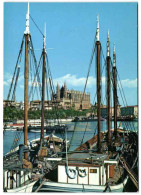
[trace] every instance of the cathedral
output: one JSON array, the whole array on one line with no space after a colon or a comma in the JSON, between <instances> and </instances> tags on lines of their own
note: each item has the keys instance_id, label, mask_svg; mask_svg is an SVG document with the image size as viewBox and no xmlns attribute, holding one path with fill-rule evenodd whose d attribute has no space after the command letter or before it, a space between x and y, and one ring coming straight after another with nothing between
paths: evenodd
<instances>
[{"instance_id":1,"label":"cathedral","mask_svg":"<svg viewBox=\"0 0 141 195\"><path fill-rule=\"evenodd\" d=\"M63 84L65 85L60 88L58 83L57 83L55 99L58 104L65 109L68 109L72 107L73 108L76 110L85 109L89 109L91 106L90 99L90 95L88 92L87 94L79 91L71 90L67 90L67 87L66 82Z\"/></svg>"}]
</instances>

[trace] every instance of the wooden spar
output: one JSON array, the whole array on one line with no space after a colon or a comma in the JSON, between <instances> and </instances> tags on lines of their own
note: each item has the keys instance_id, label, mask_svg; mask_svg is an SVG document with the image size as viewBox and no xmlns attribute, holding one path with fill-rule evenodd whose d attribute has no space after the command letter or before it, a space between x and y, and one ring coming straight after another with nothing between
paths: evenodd
<instances>
[{"instance_id":1,"label":"wooden spar","mask_svg":"<svg viewBox=\"0 0 141 195\"><path fill-rule=\"evenodd\" d=\"M117 78L116 63L116 58L115 49L114 47L113 60L113 93L114 107L114 134L116 138L117 135Z\"/></svg>"},{"instance_id":2,"label":"wooden spar","mask_svg":"<svg viewBox=\"0 0 141 195\"><path fill-rule=\"evenodd\" d=\"M41 141L40 139L41 143L41 147L44 142L44 107L45 93L45 79L46 65L46 56L45 41L45 36L44 39L44 45L42 54L43 56L43 61L42 76L42 102L41 117L41 139L40 137Z\"/></svg>"},{"instance_id":3,"label":"wooden spar","mask_svg":"<svg viewBox=\"0 0 141 195\"><path fill-rule=\"evenodd\" d=\"M100 82L101 78L100 71L100 55L101 45L99 39L99 16L97 16L97 27L96 36L97 42L96 40L97 55L96 60L97 66L96 64L97 68L97 109L98 125L98 135L97 146L98 152L101 152L101 134L100 136L101 128L101 122L100 124L101 120L100 122L101 114L100 106L101 100L101 86Z\"/></svg>"},{"instance_id":4,"label":"wooden spar","mask_svg":"<svg viewBox=\"0 0 141 195\"><path fill-rule=\"evenodd\" d=\"M111 117L110 108L110 94L111 96L110 91L110 60L111 62L110 56L107 56L107 119L108 133L108 147L110 147L111 143L111 126L110 115Z\"/></svg>"},{"instance_id":5,"label":"wooden spar","mask_svg":"<svg viewBox=\"0 0 141 195\"><path fill-rule=\"evenodd\" d=\"M29 60L28 51L29 45L28 47L29 43L29 34L25 34L25 64L24 79L24 145L28 146L27 145L27 141L28 131L28 78L29 64ZM24 154L24 157L27 161L28 155L28 154L26 151Z\"/></svg>"},{"instance_id":6,"label":"wooden spar","mask_svg":"<svg viewBox=\"0 0 141 195\"><path fill-rule=\"evenodd\" d=\"M108 147L110 150L111 142L111 127L110 114L111 116L110 109L110 96L111 94L110 85L111 87L110 82L110 60L111 62L110 53L110 45L109 34L109 30L108 32L107 47L107 59L106 57L107 65L107 119L108 135Z\"/></svg>"},{"instance_id":7,"label":"wooden spar","mask_svg":"<svg viewBox=\"0 0 141 195\"><path fill-rule=\"evenodd\" d=\"M96 59L97 65L97 109L98 125L98 141L97 145L98 149L98 152L101 152L101 139L100 135L101 129L101 120L100 122L101 114L100 106L101 100L101 90L100 79L101 81L100 76L100 51L101 45L99 41L96 42L97 48L97 61Z\"/></svg>"}]
</instances>

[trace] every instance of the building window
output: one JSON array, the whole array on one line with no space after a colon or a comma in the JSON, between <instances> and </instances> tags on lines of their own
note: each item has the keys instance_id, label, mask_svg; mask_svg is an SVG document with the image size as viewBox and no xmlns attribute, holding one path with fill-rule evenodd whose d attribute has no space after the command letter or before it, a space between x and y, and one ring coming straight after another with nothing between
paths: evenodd
<instances>
[{"instance_id":1,"label":"building window","mask_svg":"<svg viewBox=\"0 0 141 195\"><path fill-rule=\"evenodd\" d=\"M97 169L90 169L90 173L97 173Z\"/></svg>"}]
</instances>

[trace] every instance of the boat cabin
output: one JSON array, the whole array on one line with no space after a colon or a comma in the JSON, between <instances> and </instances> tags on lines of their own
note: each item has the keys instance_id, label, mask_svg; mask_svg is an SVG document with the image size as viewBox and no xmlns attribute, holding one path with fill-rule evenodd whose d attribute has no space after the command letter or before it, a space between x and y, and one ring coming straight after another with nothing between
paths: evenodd
<instances>
[{"instance_id":1,"label":"boat cabin","mask_svg":"<svg viewBox=\"0 0 141 195\"><path fill-rule=\"evenodd\" d=\"M114 175L114 169L117 162L116 160L111 160L107 159L109 158L107 154L91 154L91 155L88 153L74 153L69 156L68 164L67 162L63 162L58 164L58 182L62 183L75 184L79 184L98 185L105 185L108 179L113 177Z\"/></svg>"}]
</instances>

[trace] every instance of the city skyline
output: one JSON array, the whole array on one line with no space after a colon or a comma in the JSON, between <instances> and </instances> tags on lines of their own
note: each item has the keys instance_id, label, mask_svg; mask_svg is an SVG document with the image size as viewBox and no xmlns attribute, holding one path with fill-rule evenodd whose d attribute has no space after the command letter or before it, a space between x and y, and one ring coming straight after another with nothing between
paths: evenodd
<instances>
[{"instance_id":1,"label":"city skyline","mask_svg":"<svg viewBox=\"0 0 141 195\"><path fill-rule=\"evenodd\" d=\"M106 58L106 51L107 31L110 30L111 52L111 59L113 54L113 47L114 41L116 45L117 67L122 84L125 92L128 105L137 105L137 3L30 3L30 11L31 15L42 30L44 32L44 24L46 21L47 31L47 36L46 40L47 44L47 48L54 48L47 51L54 83L56 88L57 82L61 85L66 81L68 88L71 89L83 91L85 83L95 34L96 30L96 17L99 13L100 25L100 39L104 55ZM17 56L25 29L25 17L27 9L27 3L4 3L4 99L6 99L8 92L12 75L14 71L14 67L16 63ZM38 62L41 53L42 45L42 38L39 32L31 20L30 21L30 30ZM93 104L93 100L96 89L95 87L96 83L94 61L93 59L93 65L88 82L88 86L86 92L90 92L91 96L91 101ZM18 101L23 100L23 79L24 79L22 66L16 96ZM103 84L105 81L105 75L102 78ZM15 12L18 17L15 18Z\"/></svg>"}]
</instances>

